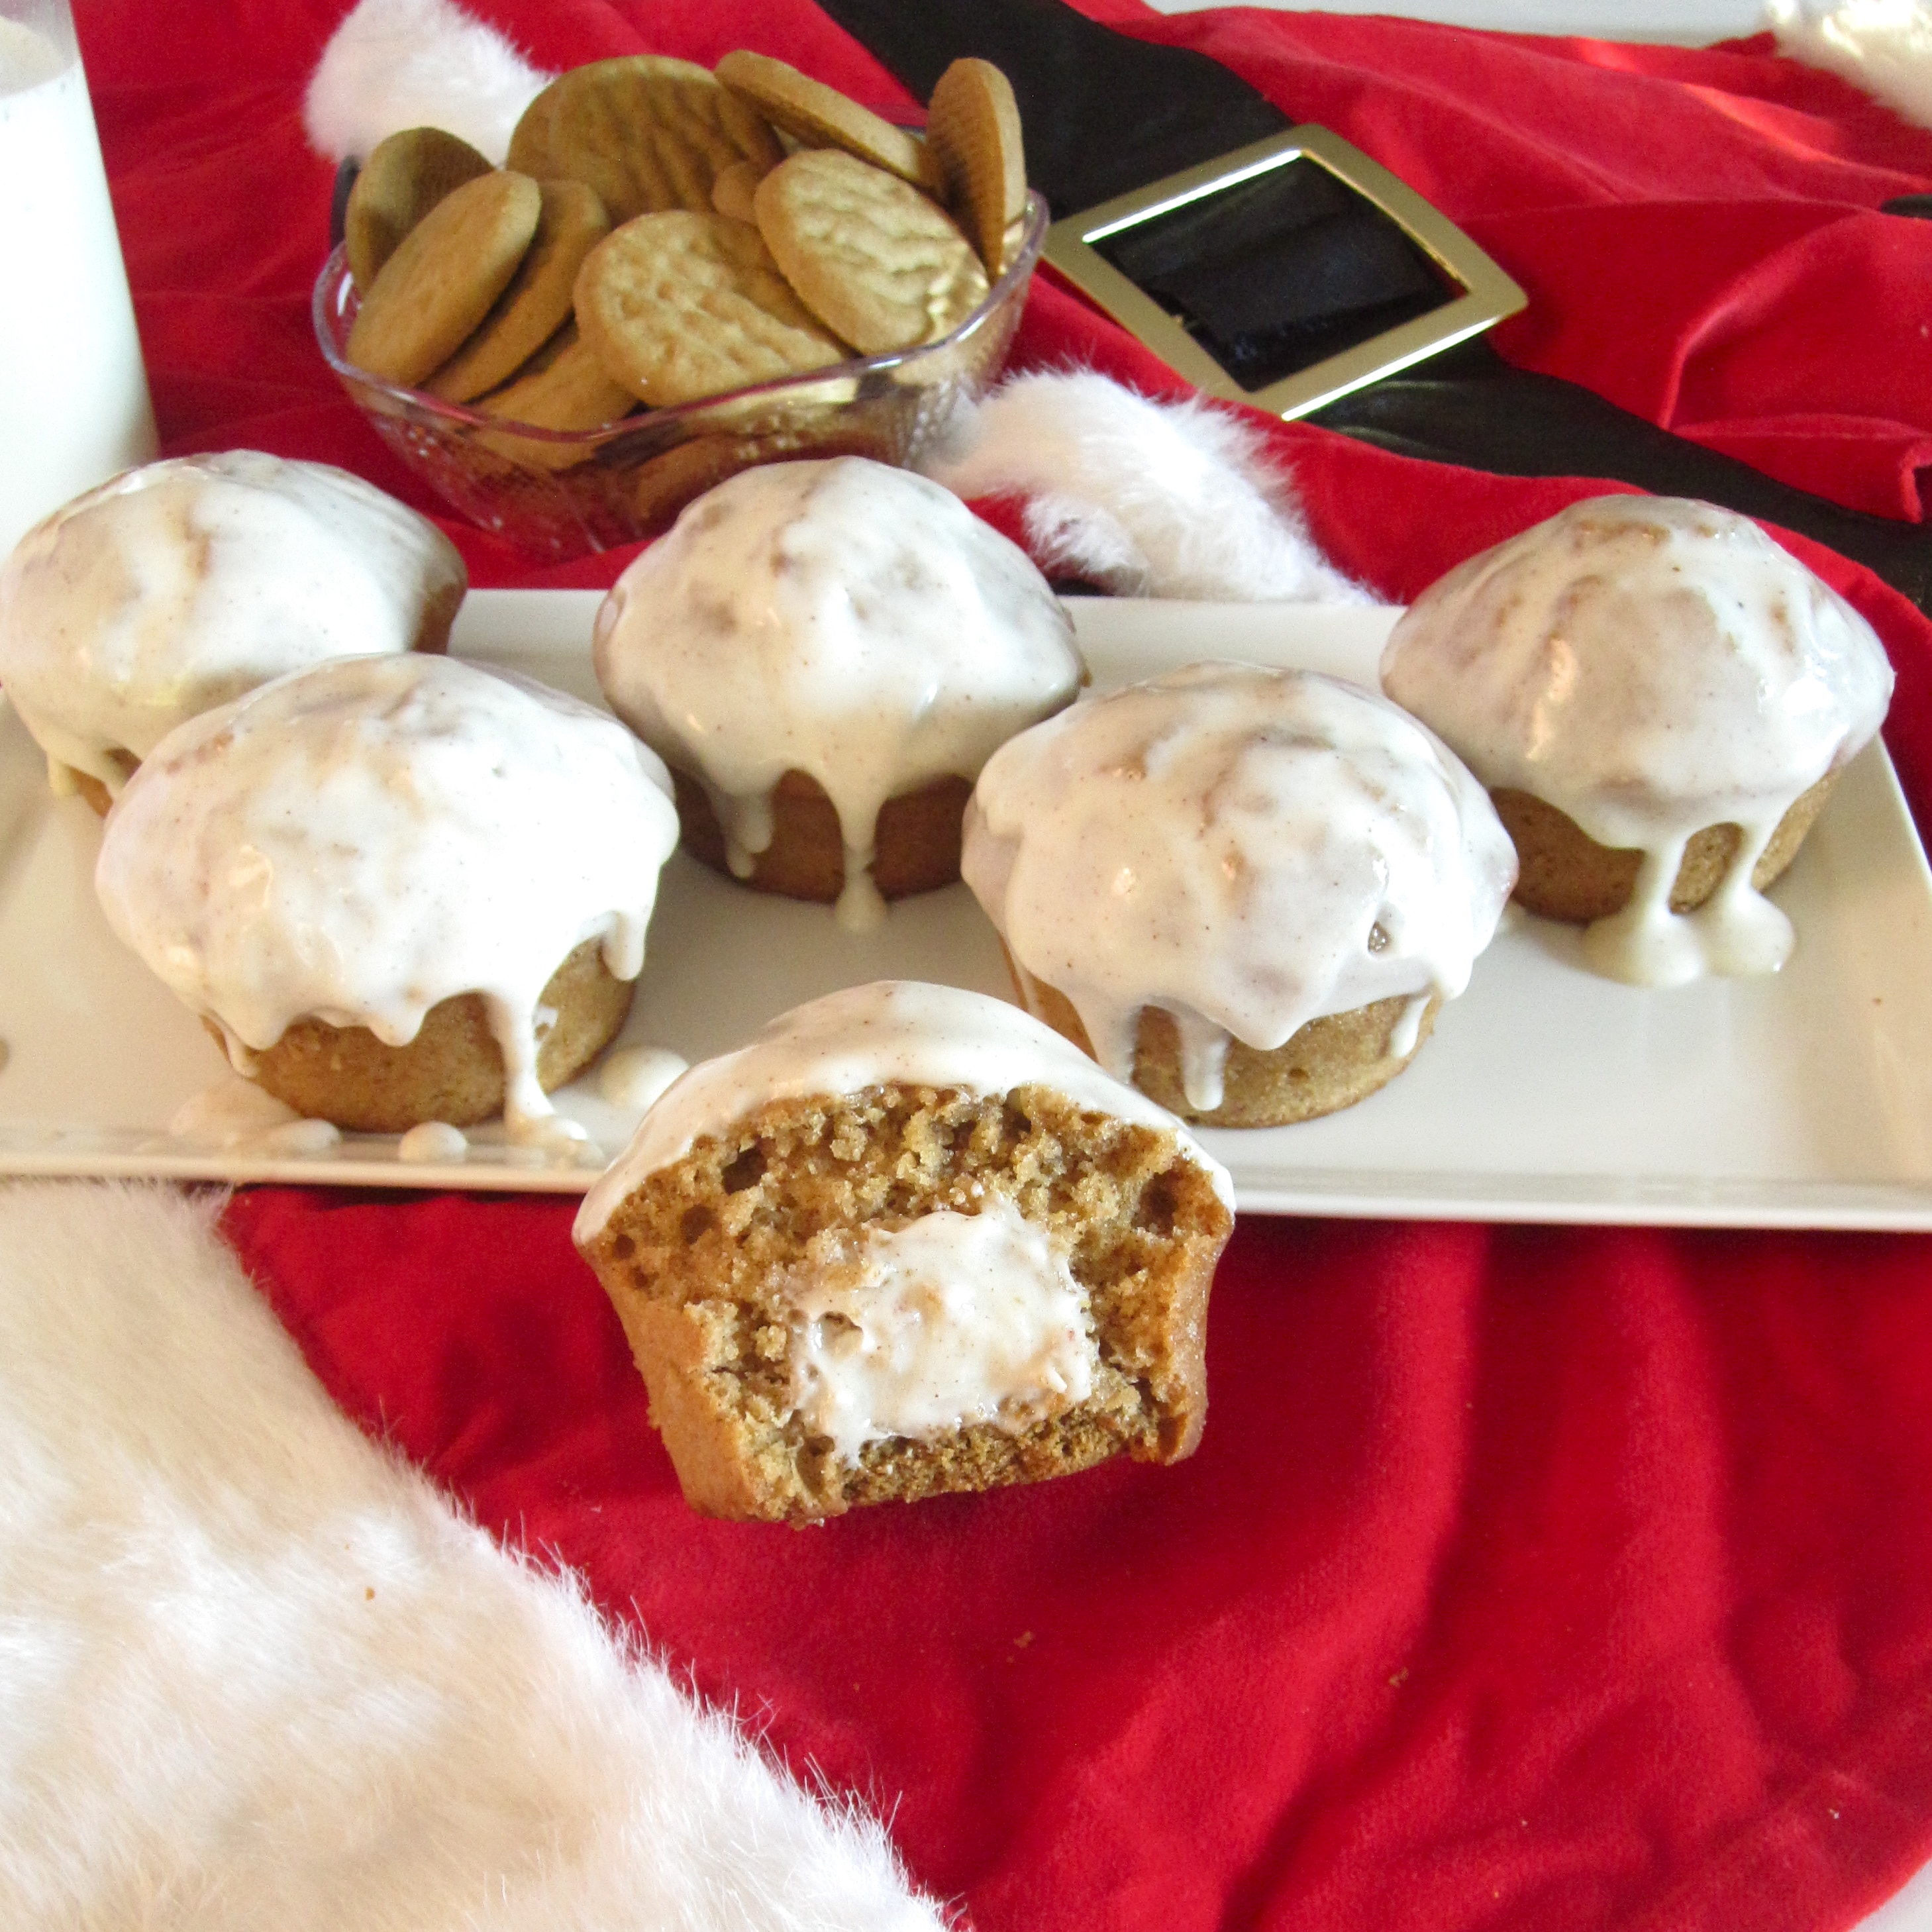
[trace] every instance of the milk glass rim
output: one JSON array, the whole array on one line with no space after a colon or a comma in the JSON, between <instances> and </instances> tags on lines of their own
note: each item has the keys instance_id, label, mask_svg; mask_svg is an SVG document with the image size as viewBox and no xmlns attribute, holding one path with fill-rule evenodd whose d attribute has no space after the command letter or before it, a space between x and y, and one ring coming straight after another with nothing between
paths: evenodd
<instances>
[{"instance_id":1,"label":"milk glass rim","mask_svg":"<svg viewBox=\"0 0 1932 1932\"><path fill-rule=\"evenodd\" d=\"M0 0L0 25L25 28L51 44L58 62L52 73L35 76L21 84L10 80L6 63L0 61L0 100L60 77L80 62L79 48L69 0Z\"/></svg>"}]
</instances>

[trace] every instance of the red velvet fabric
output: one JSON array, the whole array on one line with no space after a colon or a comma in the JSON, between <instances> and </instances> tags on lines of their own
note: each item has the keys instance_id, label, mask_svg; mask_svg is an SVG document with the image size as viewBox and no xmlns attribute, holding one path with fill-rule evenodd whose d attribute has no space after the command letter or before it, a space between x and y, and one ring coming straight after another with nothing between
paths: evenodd
<instances>
[{"instance_id":1,"label":"red velvet fabric","mask_svg":"<svg viewBox=\"0 0 1932 1932\"><path fill-rule=\"evenodd\" d=\"M1086 1928L1773 1928L1837 1932L1932 1853L1932 1248L1918 1239L1244 1221L1216 1282L1209 1349L1214 1414L1199 1456L1173 1471L1115 1467L1030 1490L862 1513L812 1533L701 1522L682 1508L613 1316L568 1245L568 1202L252 1190L230 1208L227 1233L344 1408L422 1463L483 1522L584 1570L601 1603L756 1726L791 1766L878 1804L916 1877L992 1932L1048 1923ZM1496 252L1534 297L1504 349L1840 500L1912 516L1932 426L1932 226L1874 212L1886 196L1932 188L1932 138L1757 43L1702 53L1486 36L1389 20L1235 12L1157 20L1123 0L1088 0L1136 32L1202 45L1412 178ZM322 253L331 171L303 143L299 94L344 0L250 0L163 10L140 0L80 0L78 11L164 437L171 450L246 444L340 461L432 508L332 386L308 333L307 292ZM1403 462L1312 429L1264 426L1335 560L1393 597L1593 485L1512 482ZM740 43L788 56L888 110L908 104L880 71L803 2L507 0L478 7L549 66L644 46L706 60ZM1877 623L1900 673L1889 738L1923 826L1932 798L1932 626L1862 571L1806 551ZM1042 281L1018 346L1022 362L1085 359L1154 390L1174 380L1069 294ZM622 556L539 573L480 533L458 531L479 583L608 582Z\"/></svg>"}]
</instances>

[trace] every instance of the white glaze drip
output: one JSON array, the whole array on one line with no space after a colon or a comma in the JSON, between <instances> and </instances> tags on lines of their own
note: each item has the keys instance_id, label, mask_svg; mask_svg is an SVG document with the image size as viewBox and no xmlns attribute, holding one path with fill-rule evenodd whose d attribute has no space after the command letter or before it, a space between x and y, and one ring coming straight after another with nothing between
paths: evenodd
<instances>
[{"instance_id":1,"label":"white glaze drip","mask_svg":"<svg viewBox=\"0 0 1932 1932\"><path fill-rule=\"evenodd\" d=\"M676 838L668 774L652 755L604 713L524 680L442 658L412 656L340 660L283 680L182 726L147 758L110 814L97 868L97 887L110 923L190 1006L217 1021L238 1072L301 1017L368 1028L391 1046L413 1040L429 1007L460 992L479 993L506 1064L508 1136L547 1144L581 1138L581 1130L556 1118L535 1077L539 998L546 981L577 944L596 938L614 975L635 976L661 866Z\"/></svg>"},{"instance_id":2,"label":"white glaze drip","mask_svg":"<svg viewBox=\"0 0 1932 1932\"><path fill-rule=\"evenodd\" d=\"M1775 973L1786 962L1795 945L1795 933L1787 916L1754 889L1750 872L1775 830L1775 820L1753 830L1711 898L1687 914L1673 914L1668 903L1687 841L1679 838L1644 854L1630 902L1622 911L1590 924L1582 935L1584 955L1604 976L1642 986L1670 988L1709 974L1747 976Z\"/></svg>"},{"instance_id":3,"label":"white glaze drip","mask_svg":"<svg viewBox=\"0 0 1932 1932\"><path fill-rule=\"evenodd\" d=\"M858 935L878 930L888 916L888 905L873 880L870 869L873 856L870 850L858 854L847 848L844 882L834 908L834 919L843 930Z\"/></svg>"},{"instance_id":4,"label":"white glaze drip","mask_svg":"<svg viewBox=\"0 0 1932 1932\"><path fill-rule=\"evenodd\" d=\"M792 1306L791 1400L809 1436L830 1438L835 1458L850 1465L867 1443L896 1437L925 1442L977 1423L1016 1432L1088 1399L1098 1364L1084 1294L1053 1242L1004 1197L993 1195L974 1216L941 1209L896 1228L873 1227L819 1238L779 1291Z\"/></svg>"},{"instance_id":5,"label":"white glaze drip","mask_svg":"<svg viewBox=\"0 0 1932 1932\"><path fill-rule=\"evenodd\" d=\"M752 878L757 857L770 848L775 835L773 800L768 792L738 798L721 790L704 776L700 776L724 837L728 868L734 877L743 880Z\"/></svg>"},{"instance_id":6,"label":"white glaze drip","mask_svg":"<svg viewBox=\"0 0 1932 1932\"><path fill-rule=\"evenodd\" d=\"M1007 1002L962 989L920 982L890 981L845 988L781 1015L743 1048L696 1065L670 1086L646 1114L629 1145L587 1193L574 1226L580 1245L596 1238L617 1204L648 1175L680 1159L701 1136L718 1133L768 1102L812 1094L850 1094L889 1083L998 1095L1028 1084L1052 1088L1083 1108L1175 1133L1184 1154L1209 1177L1226 1205L1234 1205L1231 1178L1173 1117L1138 1091L1115 1080L1059 1035Z\"/></svg>"},{"instance_id":7,"label":"white glaze drip","mask_svg":"<svg viewBox=\"0 0 1932 1932\"><path fill-rule=\"evenodd\" d=\"M599 611L594 643L597 677L613 706L659 754L702 782L724 836L728 868L742 879L772 841L773 788L790 770L816 779L836 811L844 848L847 893L838 908L841 923L863 931L885 914L870 875L878 812L890 798L950 774L970 780L1006 737L1070 702L1084 675L1066 616L1030 560L941 488L910 472L851 458L770 465L745 472L688 506L671 532L628 568Z\"/></svg>"},{"instance_id":8,"label":"white glaze drip","mask_svg":"<svg viewBox=\"0 0 1932 1932\"><path fill-rule=\"evenodd\" d=\"M117 794L125 778L117 750L143 759L176 725L281 674L337 656L404 651L417 639L427 604L459 596L466 577L460 555L431 523L355 476L329 466L243 451L171 459L130 472L76 499L28 532L0 569L0 676L27 727L48 755L56 792L72 788L68 770L89 775Z\"/></svg>"},{"instance_id":9,"label":"white glaze drip","mask_svg":"<svg viewBox=\"0 0 1932 1932\"><path fill-rule=\"evenodd\" d=\"M962 872L1026 976L1060 990L1076 1009L1102 1065L1130 1078L1141 1012L1155 1006L1174 1017L1188 1103L1203 1112L1220 1106L1230 1041L1272 1051L1310 1021L1390 997L1413 994L1396 1048L1411 1051L1428 996L1455 997L1492 934L1515 874L1514 851L1481 788L1437 740L1390 703L1355 687L1309 674L1210 663L1081 704L1014 740L987 763L967 816Z\"/></svg>"},{"instance_id":10,"label":"white glaze drip","mask_svg":"<svg viewBox=\"0 0 1932 1932\"><path fill-rule=\"evenodd\" d=\"M1189 1008L1168 1008L1176 1024L1184 1091L1190 1106L1199 1112L1210 1112L1220 1106L1223 1099L1226 1064L1232 1040L1226 1030ZM1132 1067L1132 1042L1128 1044L1128 1065Z\"/></svg>"},{"instance_id":11,"label":"white glaze drip","mask_svg":"<svg viewBox=\"0 0 1932 1932\"><path fill-rule=\"evenodd\" d=\"M1673 985L1704 974L1774 972L1793 944L1789 921L1754 889L1750 872L1786 812L1803 792L1855 754L1880 728L1889 700L1893 674L1876 635L1857 611L1747 520L1710 506L1676 500L1612 496L1588 500L1459 566L1426 591L1392 632L1381 666L1385 688L1442 734L1490 787L1529 792L1564 812L1598 844L1644 854L1630 904L1586 932L1585 953L1600 972L1638 984ZM1726 823L1742 827L1744 838L1719 891L1692 915L1672 914L1667 902L1687 841L1699 830Z\"/></svg>"},{"instance_id":12,"label":"white glaze drip","mask_svg":"<svg viewBox=\"0 0 1932 1932\"><path fill-rule=\"evenodd\" d=\"M1389 1040L1388 1052L1392 1058L1406 1058L1416 1050L1423 1019L1429 1006L1429 995L1420 993L1410 999L1399 1018Z\"/></svg>"},{"instance_id":13,"label":"white glaze drip","mask_svg":"<svg viewBox=\"0 0 1932 1932\"><path fill-rule=\"evenodd\" d=\"M208 1015L221 1034L224 1052L232 1070L238 1076L252 1081L256 1066L256 1057L228 1024L218 1016Z\"/></svg>"}]
</instances>

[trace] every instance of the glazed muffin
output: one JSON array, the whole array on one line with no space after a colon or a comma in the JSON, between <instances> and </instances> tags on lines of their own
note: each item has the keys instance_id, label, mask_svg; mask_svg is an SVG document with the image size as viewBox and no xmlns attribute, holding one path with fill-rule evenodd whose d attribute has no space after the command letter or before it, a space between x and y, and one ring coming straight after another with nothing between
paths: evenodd
<instances>
[{"instance_id":1,"label":"glazed muffin","mask_svg":"<svg viewBox=\"0 0 1932 1932\"><path fill-rule=\"evenodd\" d=\"M1888 705L1893 675L1876 634L1852 607L1746 518L1695 501L1616 495L1588 500L1461 565L1424 592L1392 632L1381 664L1384 688L1442 735L1487 784L1521 857L1517 897L1531 912L1586 925L1585 954L1600 972L1636 983L1675 984L1705 974L1774 971L1793 944L1790 921L1761 895L1790 862L1844 764L1875 735Z\"/></svg>"},{"instance_id":2,"label":"glazed muffin","mask_svg":"<svg viewBox=\"0 0 1932 1932\"><path fill-rule=\"evenodd\" d=\"M1001 936L1024 1004L1109 1069L1190 1120L1222 1126L1275 1126L1334 1112L1372 1094L1406 1066L1492 935L1515 874L1510 844L1480 786L1432 734L1382 698L1329 677L1244 664L1204 663L1082 704L1015 739L987 763L968 812L962 873Z\"/></svg>"},{"instance_id":3,"label":"glazed muffin","mask_svg":"<svg viewBox=\"0 0 1932 1932\"><path fill-rule=\"evenodd\" d=\"M811 1520L863 1504L1041 1479L1121 1456L1170 1462L1197 1446L1205 1416L1204 1324L1213 1270L1233 1223L1229 1180L1174 1120L1006 1003L953 988L899 981L846 989L781 1016L746 1047L691 1070L648 1112L631 1146L586 1196L574 1234L622 1320L686 1498L706 1514Z\"/></svg>"},{"instance_id":4,"label":"glazed muffin","mask_svg":"<svg viewBox=\"0 0 1932 1932\"><path fill-rule=\"evenodd\" d=\"M518 678L440 657L410 655L339 660L276 681L178 728L146 758L110 813L96 869L97 889L110 926L222 1040L235 1068L303 1114L364 1131L398 1132L432 1120L460 1126L502 1112L512 1138L533 1142L575 1136L545 1097L598 1053L623 1023L662 868L676 838L668 777L656 758L603 712Z\"/></svg>"},{"instance_id":5,"label":"glazed muffin","mask_svg":"<svg viewBox=\"0 0 1932 1932\"><path fill-rule=\"evenodd\" d=\"M778 464L744 472L688 506L669 534L627 568L598 614L595 645L597 677L612 706L672 768L687 844L704 862L760 889L837 904L842 922L858 928L876 922L885 900L944 885L958 876L960 818L974 777L999 743L1070 702L1084 676L1067 616L1029 559L941 488L916 475L856 457Z\"/></svg>"},{"instance_id":6,"label":"glazed muffin","mask_svg":"<svg viewBox=\"0 0 1932 1932\"><path fill-rule=\"evenodd\" d=\"M80 788L102 812L134 767L176 725L278 676L334 656L442 649L467 584L461 557L434 524L355 476L328 466L242 451L171 459L128 472L66 505L26 534L0 569L0 685L46 754L56 791Z\"/></svg>"}]
</instances>

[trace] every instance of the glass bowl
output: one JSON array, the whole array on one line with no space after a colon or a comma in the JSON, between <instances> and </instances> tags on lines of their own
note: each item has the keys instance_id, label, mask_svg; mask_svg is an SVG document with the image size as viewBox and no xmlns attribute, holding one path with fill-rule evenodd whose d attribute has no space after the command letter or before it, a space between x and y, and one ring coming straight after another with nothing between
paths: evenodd
<instances>
[{"instance_id":1,"label":"glass bowl","mask_svg":"<svg viewBox=\"0 0 1932 1932\"><path fill-rule=\"evenodd\" d=\"M556 561L634 542L664 528L688 501L740 470L773 460L855 453L903 466L915 460L940 433L957 401L983 392L1004 363L1046 235L1046 207L1038 195L1030 196L1022 248L984 302L958 328L939 340L910 350L853 361L696 402L644 411L597 430L562 433L495 418L373 376L346 362L344 350L359 304L342 246L330 254L314 286L311 316L322 355L354 401L395 454L461 514L532 554Z\"/></svg>"}]
</instances>

